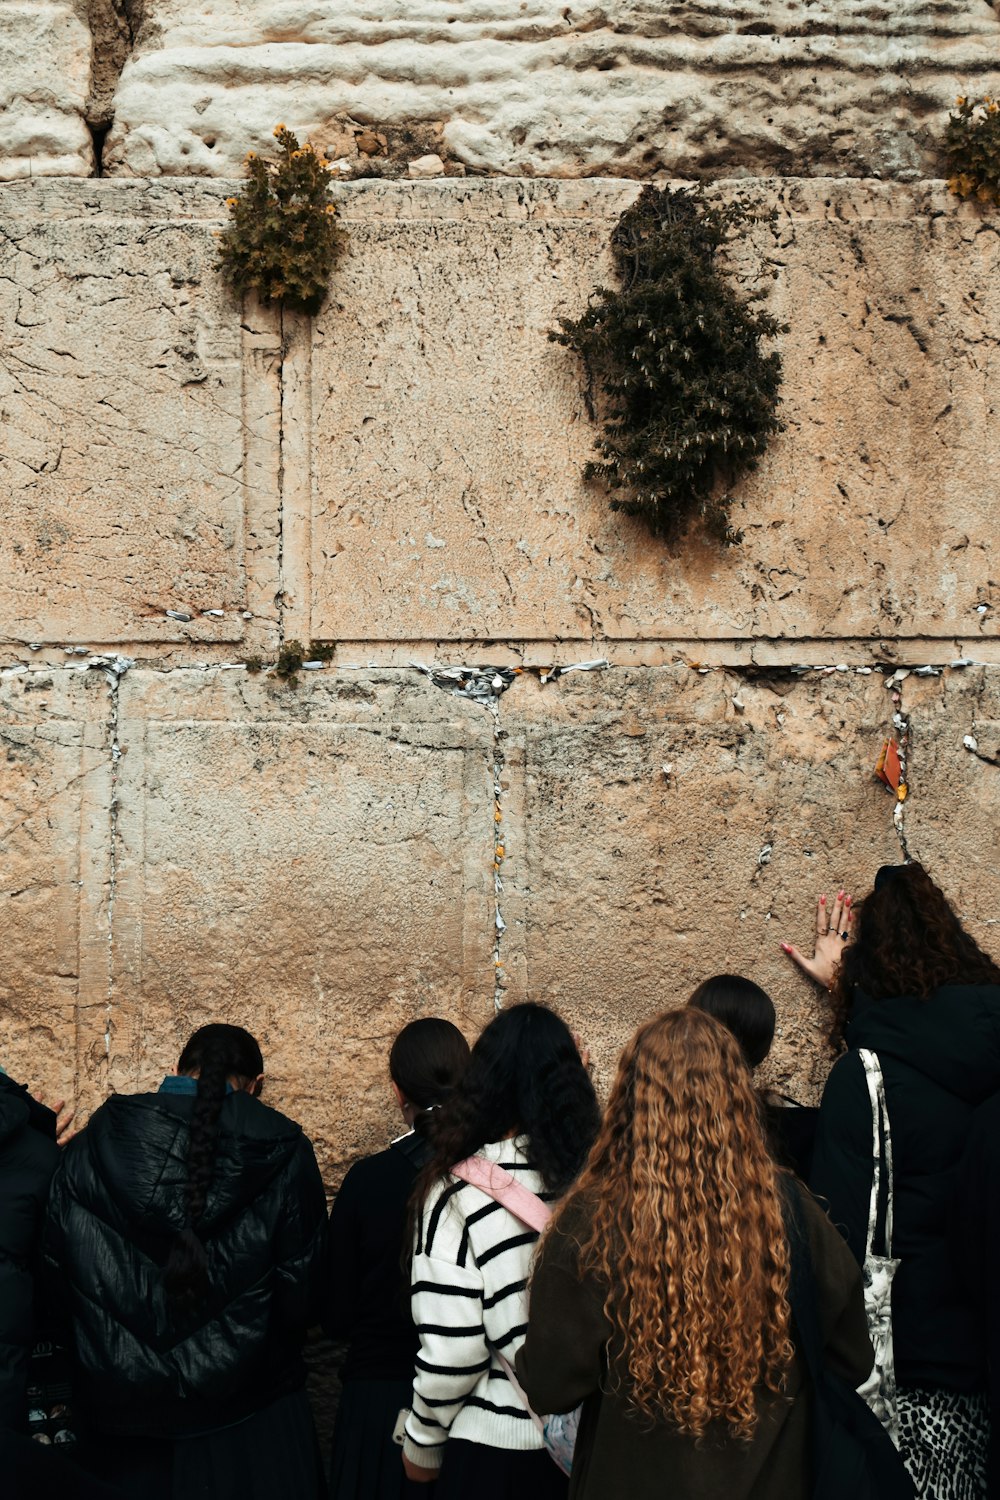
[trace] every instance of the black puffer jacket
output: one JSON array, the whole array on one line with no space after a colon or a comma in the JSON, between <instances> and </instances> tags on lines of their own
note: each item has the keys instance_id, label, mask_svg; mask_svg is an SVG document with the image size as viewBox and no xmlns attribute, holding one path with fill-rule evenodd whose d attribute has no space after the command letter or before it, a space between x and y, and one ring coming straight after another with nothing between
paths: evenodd
<instances>
[{"instance_id":1,"label":"black puffer jacket","mask_svg":"<svg viewBox=\"0 0 1000 1500\"><path fill-rule=\"evenodd\" d=\"M86 1130L68 1147L52 1185L45 1235L45 1261L53 1282L66 1287L69 1337L81 1375L80 1401L93 1423L101 1431L170 1436L209 1430L235 1422L303 1383L301 1350L306 1328L319 1319L325 1234L325 1196L312 1148L299 1126L243 1092L235 1092L222 1105L215 1170L199 1232L208 1252L211 1291L196 1325L176 1326L166 1298L163 1271L172 1241L184 1222L188 1128L194 1097L167 1093L113 1097L96 1112Z\"/></svg>"},{"instance_id":2,"label":"black puffer jacket","mask_svg":"<svg viewBox=\"0 0 1000 1500\"><path fill-rule=\"evenodd\" d=\"M859 995L847 1033L849 1051L832 1068L822 1101L810 1184L844 1232L858 1261L864 1257L872 1168L872 1130L870 1102L858 1048L875 1050L882 1064L894 1155L894 1255L902 1259L893 1287L893 1332L897 1379L905 1384L966 1390L981 1386L986 1378L983 1309L964 1287L954 1258L951 1229L956 1203L960 1163L977 1106L1000 1089L1000 986L941 986L927 1001L906 997L873 1002Z\"/></svg>"},{"instance_id":3,"label":"black puffer jacket","mask_svg":"<svg viewBox=\"0 0 1000 1500\"><path fill-rule=\"evenodd\" d=\"M5 1074L0 1074L0 1430L21 1428L24 1422L27 1363L33 1336L33 1271L46 1195L60 1153L45 1127L50 1120L53 1137L55 1117L39 1106Z\"/></svg>"}]
</instances>

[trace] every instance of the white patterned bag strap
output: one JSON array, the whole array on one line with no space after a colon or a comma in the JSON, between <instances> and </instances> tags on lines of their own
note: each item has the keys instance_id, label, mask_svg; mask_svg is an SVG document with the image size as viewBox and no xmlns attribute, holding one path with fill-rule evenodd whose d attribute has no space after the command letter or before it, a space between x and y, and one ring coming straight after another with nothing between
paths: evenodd
<instances>
[{"instance_id":1,"label":"white patterned bag strap","mask_svg":"<svg viewBox=\"0 0 1000 1500\"><path fill-rule=\"evenodd\" d=\"M873 1170L866 1245L866 1260L874 1254L882 1164L884 1159L886 1182L886 1195L885 1242L884 1257L890 1260L892 1256L893 1205L893 1173L892 1148L889 1119L882 1072L878 1055L866 1049L858 1049L864 1069L872 1113L873 1141Z\"/></svg>"}]
</instances>

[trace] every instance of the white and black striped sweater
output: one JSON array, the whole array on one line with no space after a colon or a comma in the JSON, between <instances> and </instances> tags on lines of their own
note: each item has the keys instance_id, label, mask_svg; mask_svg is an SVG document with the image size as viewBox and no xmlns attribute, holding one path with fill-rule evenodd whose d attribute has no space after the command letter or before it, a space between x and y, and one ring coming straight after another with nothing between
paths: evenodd
<instances>
[{"instance_id":1,"label":"white and black striped sweater","mask_svg":"<svg viewBox=\"0 0 1000 1500\"><path fill-rule=\"evenodd\" d=\"M510 1451L541 1448L540 1434L506 1376L497 1356L499 1351L511 1363L525 1336L527 1325L527 1283L538 1234L479 1189L451 1178L429 1194L417 1232L411 1284L412 1313L420 1339L404 1452L414 1463L430 1469L440 1465L448 1436ZM479 1154L509 1170L518 1182L547 1201L552 1199L525 1152L526 1137L486 1145Z\"/></svg>"}]
</instances>

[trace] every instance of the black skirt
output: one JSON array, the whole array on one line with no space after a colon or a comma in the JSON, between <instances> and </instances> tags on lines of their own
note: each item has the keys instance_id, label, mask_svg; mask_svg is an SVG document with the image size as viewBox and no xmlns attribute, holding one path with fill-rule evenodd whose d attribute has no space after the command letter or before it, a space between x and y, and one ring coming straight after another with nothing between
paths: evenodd
<instances>
[{"instance_id":1,"label":"black skirt","mask_svg":"<svg viewBox=\"0 0 1000 1500\"><path fill-rule=\"evenodd\" d=\"M435 1488L435 1500L567 1500L568 1480L545 1450L513 1451L450 1438L445 1447L441 1474Z\"/></svg>"},{"instance_id":2,"label":"black skirt","mask_svg":"<svg viewBox=\"0 0 1000 1500\"><path fill-rule=\"evenodd\" d=\"M92 1475L119 1488L133 1500L271 1500L285 1496L299 1500L325 1500L326 1490L317 1436L304 1390L285 1396L237 1425L196 1436L166 1440L151 1438L125 1438L109 1434L91 1434L80 1444L79 1463Z\"/></svg>"},{"instance_id":3,"label":"black skirt","mask_svg":"<svg viewBox=\"0 0 1000 1500\"><path fill-rule=\"evenodd\" d=\"M391 1439L401 1409L409 1406L412 1392L411 1380L373 1379L349 1379L344 1382L333 1435L330 1492L331 1500L436 1500L436 1486L432 1484L415 1484L405 1478L402 1461L402 1448Z\"/></svg>"}]
</instances>

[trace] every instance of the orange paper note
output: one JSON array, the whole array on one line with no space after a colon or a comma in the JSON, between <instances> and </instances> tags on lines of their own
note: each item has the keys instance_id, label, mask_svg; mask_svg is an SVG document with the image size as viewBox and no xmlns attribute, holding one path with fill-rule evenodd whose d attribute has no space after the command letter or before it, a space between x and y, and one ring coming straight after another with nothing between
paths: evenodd
<instances>
[{"instance_id":1,"label":"orange paper note","mask_svg":"<svg viewBox=\"0 0 1000 1500\"><path fill-rule=\"evenodd\" d=\"M873 774L888 787L894 791L898 791L901 780L902 771L898 747L894 739L889 739L884 742Z\"/></svg>"}]
</instances>

